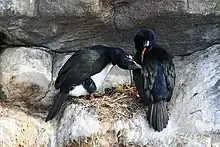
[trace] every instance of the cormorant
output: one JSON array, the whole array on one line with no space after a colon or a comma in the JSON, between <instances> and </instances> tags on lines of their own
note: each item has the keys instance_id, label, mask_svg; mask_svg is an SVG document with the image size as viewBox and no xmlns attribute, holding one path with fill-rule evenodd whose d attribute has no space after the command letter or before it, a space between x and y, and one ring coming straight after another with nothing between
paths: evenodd
<instances>
[{"instance_id":1,"label":"cormorant","mask_svg":"<svg viewBox=\"0 0 220 147\"><path fill-rule=\"evenodd\" d=\"M141 64L142 69L137 69L133 70L133 78L136 87L140 96L145 104L149 106L147 114L147 119L150 126L154 128L155 131L161 131L166 128L169 120L167 107L167 103L171 100L172 93L175 85L175 67L171 57L166 50L156 44L156 35L152 30L148 29L141 29L136 35L134 39L135 49L136 47L136 53L134 59L137 63Z\"/></svg>"},{"instance_id":2,"label":"cormorant","mask_svg":"<svg viewBox=\"0 0 220 147\"><path fill-rule=\"evenodd\" d=\"M56 116L67 97L69 93L74 96L87 95L85 94L91 93L97 90L97 89L102 83L105 79L110 70L114 65L118 65L121 69L131 70L141 68L141 66L134 61L133 58L122 49L121 48L111 47L100 45L94 45L96 46L87 47L84 49L78 51L69 58L64 65L60 70L57 78L55 82L55 88L60 90L55 97L54 103L48 114L46 118L46 122L52 119Z\"/></svg>"}]
</instances>

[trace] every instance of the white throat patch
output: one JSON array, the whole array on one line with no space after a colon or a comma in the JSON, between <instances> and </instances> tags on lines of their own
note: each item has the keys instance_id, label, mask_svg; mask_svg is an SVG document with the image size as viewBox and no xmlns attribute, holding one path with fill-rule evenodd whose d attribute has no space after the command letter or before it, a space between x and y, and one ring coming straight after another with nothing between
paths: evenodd
<instances>
[{"instance_id":1,"label":"white throat patch","mask_svg":"<svg viewBox=\"0 0 220 147\"><path fill-rule=\"evenodd\" d=\"M145 45L149 46L150 42L149 40L145 43L148 43Z\"/></svg>"},{"instance_id":2,"label":"white throat patch","mask_svg":"<svg viewBox=\"0 0 220 147\"><path fill-rule=\"evenodd\" d=\"M99 89L99 88L102 84L111 70L113 66L112 64L108 64L102 71L92 76L91 77L92 81L93 80L96 85L97 89ZM79 85L74 88L74 89L69 92L70 95L78 97L78 96L87 95L88 95L88 92L86 91L82 85L82 84Z\"/></svg>"}]
</instances>

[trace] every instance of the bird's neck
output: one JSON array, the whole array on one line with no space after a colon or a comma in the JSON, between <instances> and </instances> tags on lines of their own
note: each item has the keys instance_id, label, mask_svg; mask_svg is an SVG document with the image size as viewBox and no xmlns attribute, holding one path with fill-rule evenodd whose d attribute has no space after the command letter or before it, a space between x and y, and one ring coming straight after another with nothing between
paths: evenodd
<instances>
[{"instance_id":1,"label":"bird's neck","mask_svg":"<svg viewBox=\"0 0 220 147\"><path fill-rule=\"evenodd\" d=\"M114 66L115 65L116 65L117 56L116 55L116 50L112 49L109 49L107 52L107 56Z\"/></svg>"}]
</instances>

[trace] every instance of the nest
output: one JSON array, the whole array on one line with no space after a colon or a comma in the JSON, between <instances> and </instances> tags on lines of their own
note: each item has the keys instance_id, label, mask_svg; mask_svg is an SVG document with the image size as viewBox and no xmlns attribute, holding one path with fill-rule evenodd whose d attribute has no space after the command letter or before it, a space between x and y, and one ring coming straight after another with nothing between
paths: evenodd
<instances>
[{"instance_id":1,"label":"nest","mask_svg":"<svg viewBox=\"0 0 220 147\"><path fill-rule=\"evenodd\" d=\"M114 88L107 92L103 93L94 93L90 95L76 100L76 98L74 101L79 104L83 104L84 106L89 107L91 106L96 108L99 114L99 117L101 121L112 121L108 119L110 119L114 120L120 118L129 119L134 116L134 114L140 106L140 101L139 96L136 89L133 85L129 84L119 84Z\"/></svg>"},{"instance_id":2,"label":"nest","mask_svg":"<svg viewBox=\"0 0 220 147\"><path fill-rule=\"evenodd\" d=\"M103 127L104 132L100 134L96 134L89 137L72 142L70 146L124 146L121 137L121 132L117 132L113 129L112 128L116 121L119 120L125 120L132 119L137 113L139 111L143 109L138 93L134 85L128 84L118 84L115 88L109 89L104 93L95 93L89 96L82 97L78 99L74 99L74 103L82 104L86 107L94 107L98 113L99 118ZM101 145L103 144L103 141L105 145Z\"/></svg>"}]
</instances>

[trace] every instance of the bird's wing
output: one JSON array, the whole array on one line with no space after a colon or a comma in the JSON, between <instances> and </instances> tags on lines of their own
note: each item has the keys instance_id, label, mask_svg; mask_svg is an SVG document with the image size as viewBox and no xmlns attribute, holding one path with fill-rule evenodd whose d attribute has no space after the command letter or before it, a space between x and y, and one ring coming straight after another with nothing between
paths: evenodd
<instances>
[{"instance_id":1,"label":"bird's wing","mask_svg":"<svg viewBox=\"0 0 220 147\"><path fill-rule=\"evenodd\" d=\"M81 52L79 51L70 57L68 60L61 69L58 74L58 76L55 82L55 88L58 89L63 87L64 88L70 88L73 86L81 84L84 81L89 78L93 75L101 71L103 67L101 64L107 64L105 63L100 63L100 61L98 60L100 57L100 56L96 51L92 50L81 50Z\"/></svg>"},{"instance_id":2,"label":"bird's wing","mask_svg":"<svg viewBox=\"0 0 220 147\"><path fill-rule=\"evenodd\" d=\"M133 71L133 78L138 91L141 96L146 104L148 104L152 102L153 100L153 96L151 95L151 91L153 87L155 79L156 73L157 65L155 60L150 60L146 62L145 62L143 66L142 67L142 72L140 69L134 70ZM137 63L140 63L138 55L136 54L134 58Z\"/></svg>"},{"instance_id":3,"label":"bird's wing","mask_svg":"<svg viewBox=\"0 0 220 147\"><path fill-rule=\"evenodd\" d=\"M155 60L149 60L143 64L146 64L143 67L144 84L144 86L145 94L149 96L152 102L153 100L154 102L153 98L153 94L152 96L151 91L152 90L155 82L155 78L157 73L157 61Z\"/></svg>"},{"instance_id":4,"label":"bird's wing","mask_svg":"<svg viewBox=\"0 0 220 147\"><path fill-rule=\"evenodd\" d=\"M170 101L171 97L175 84L175 67L171 57L167 56L168 57L160 62L163 64L161 64L164 71L165 79L166 77L166 82L169 93L169 95L167 101Z\"/></svg>"},{"instance_id":5,"label":"bird's wing","mask_svg":"<svg viewBox=\"0 0 220 147\"><path fill-rule=\"evenodd\" d=\"M79 50L73 54L66 62L62 67L58 73L58 77L60 75L62 75L67 72L70 68L77 65L77 59L81 59L83 56L82 57L83 53L85 56L87 52L86 50Z\"/></svg>"}]
</instances>

